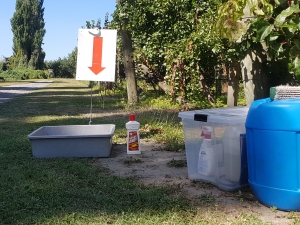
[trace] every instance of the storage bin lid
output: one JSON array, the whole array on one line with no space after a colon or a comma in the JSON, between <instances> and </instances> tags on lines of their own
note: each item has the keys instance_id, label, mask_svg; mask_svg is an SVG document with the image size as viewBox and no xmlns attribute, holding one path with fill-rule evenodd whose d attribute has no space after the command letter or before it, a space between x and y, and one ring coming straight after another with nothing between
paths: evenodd
<instances>
[{"instance_id":1,"label":"storage bin lid","mask_svg":"<svg viewBox=\"0 0 300 225\"><path fill-rule=\"evenodd\" d=\"M289 99L279 100L272 100L269 98L257 100L252 103L249 109L248 115L246 121L246 128L264 129L268 130L287 131L300 131L300 98Z\"/></svg>"},{"instance_id":2,"label":"storage bin lid","mask_svg":"<svg viewBox=\"0 0 300 225\"><path fill-rule=\"evenodd\" d=\"M249 108L247 107L227 107L223 108L219 108L207 109L190 111L182 112L179 113L179 117L183 119L189 119L197 121L206 122L213 122L226 124L230 124L245 123L247 115Z\"/></svg>"}]
</instances>

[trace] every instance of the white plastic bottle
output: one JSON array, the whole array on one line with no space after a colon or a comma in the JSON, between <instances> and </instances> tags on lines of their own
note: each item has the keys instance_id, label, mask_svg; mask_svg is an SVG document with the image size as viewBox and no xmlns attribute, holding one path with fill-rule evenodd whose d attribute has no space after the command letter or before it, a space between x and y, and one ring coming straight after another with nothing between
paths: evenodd
<instances>
[{"instance_id":1,"label":"white plastic bottle","mask_svg":"<svg viewBox=\"0 0 300 225\"><path fill-rule=\"evenodd\" d=\"M216 169L216 161L214 151L212 144L211 134L212 132L212 127L208 126L203 126L202 128L202 132L204 136L203 142L202 142L199 153L198 166L198 173L199 173L206 176L213 176Z\"/></svg>"},{"instance_id":2,"label":"white plastic bottle","mask_svg":"<svg viewBox=\"0 0 300 225\"><path fill-rule=\"evenodd\" d=\"M135 120L135 114L130 114L130 121L126 123L127 135L127 154L141 154L140 141L140 137L139 133L140 123L136 121Z\"/></svg>"}]
</instances>

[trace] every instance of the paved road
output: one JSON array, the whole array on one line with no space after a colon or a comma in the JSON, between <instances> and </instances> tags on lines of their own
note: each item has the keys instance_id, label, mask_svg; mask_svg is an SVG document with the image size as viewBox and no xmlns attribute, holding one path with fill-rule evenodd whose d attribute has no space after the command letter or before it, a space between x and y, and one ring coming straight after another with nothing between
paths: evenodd
<instances>
[{"instance_id":1,"label":"paved road","mask_svg":"<svg viewBox=\"0 0 300 225\"><path fill-rule=\"evenodd\" d=\"M37 89L45 87L53 82L50 80L40 80L42 81L37 81L32 83L22 84L8 86L4 86L0 87L0 104L10 101L13 98L17 96L29 93Z\"/></svg>"}]
</instances>

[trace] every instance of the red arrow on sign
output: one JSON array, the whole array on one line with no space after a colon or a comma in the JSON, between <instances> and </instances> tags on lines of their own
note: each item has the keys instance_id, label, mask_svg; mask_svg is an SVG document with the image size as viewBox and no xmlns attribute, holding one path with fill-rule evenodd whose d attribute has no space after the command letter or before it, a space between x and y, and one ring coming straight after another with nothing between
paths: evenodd
<instances>
[{"instance_id":1,"label":"red arrow on sign","mask_svg":"<svg viewBox=\"0 0 300 225\"><path fill-rule=\"evenodd\" d=\"M102 53L103 41L103 37L94 37L93 40L93 52L92 67L89 67L90 70L96 75L97 75L106 68L104 67L102 67Z\"/></svg>"}]
</instances>

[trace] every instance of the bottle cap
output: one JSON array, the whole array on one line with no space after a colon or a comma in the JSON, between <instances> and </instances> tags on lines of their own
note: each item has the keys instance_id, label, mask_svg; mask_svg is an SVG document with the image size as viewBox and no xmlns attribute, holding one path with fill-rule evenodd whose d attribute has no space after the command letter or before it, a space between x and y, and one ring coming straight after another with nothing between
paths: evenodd
<instances>
[{"instance_id":1,"label":"bottle cap","mask_svg":"<svg viewBox=\"0 0 300 225\"><path fill-rule=\"evenodd\" d=\"M208 126L203 126L201 127L202 131L201 136L202 136L206 139L211 139L211 134L213 130L212 127Z\"/></svg>"},{"instance_id":2,"label":"bottle cap","mask_svg":"<svg viewBox=\"0 0 300 225\"><path fill-rule=\"evenodd\" d=\"M130 121L135 121L135 114L130 114Z\"/></svg>"}]
</instances>

